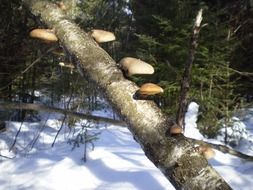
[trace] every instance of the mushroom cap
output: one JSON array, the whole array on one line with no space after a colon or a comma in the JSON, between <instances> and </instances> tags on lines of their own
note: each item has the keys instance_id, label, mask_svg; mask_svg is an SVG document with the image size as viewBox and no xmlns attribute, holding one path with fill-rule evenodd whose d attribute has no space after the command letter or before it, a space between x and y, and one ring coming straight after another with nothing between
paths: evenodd
<instances>
[{"instance_id":1,"label":"mushroom cap","mask_svg":"<svg viewBox=\"0 0 253 190\"><path fill-rule=\"evenodd\" d=\"M173 125L170 129L170 134L181 134L183 130L181 127L175 124L176 125Z\"/></svg>"},{"instance_id":2,"label":"mushroom cap","mask_svg":"<svg viewBox=\"0 0 253 190\"><path fill-rule=\"evenodd\" d=\"M68 10L67 9L66 5L61 1L62 2L58 2L57 4L60 9L64 11Z\"/></svg>"},{"instance_id":3,"label":"mushroom cap","mask_svg":"<svg viewBox=\"0 0 253 190\"><path fill-rule=\"evenodd\" d=\"M65 64L66 63L62 62L57 63L61 66L65 66Z\"/></svg>"},{"instance_id":4,"label":"mushroom cap","mask_svg":"<svg viewBox=\"0 0 253 190\"><path fill-rule=\"evenodd\" d=\"M44 29L35 29L30 32L30 37L35 38L36 38L49 42L54 42L58 41L58 38L57 37L53 31L54 30Z\"/></svg>"},{"instance_id":5,"label":"mushroom cap","mask_svg":"<svg viewBox=\"0 0 253 190\"><path fill-rule=\"evenodd\" d=\"M204 150L203 154L206 159L210 159L214 157L215 156L215 152L212 148L208 147L207 147L205 151Z\"/></svg>"},{"instance_id":6,"label":"mushroom cap","mask_svg":"<svg viewBox=\"0 0 253 190\"><path fill-rule=\"evenodd\" d=\"M154 68L149 64L139 59L134 58L130 57L126 57L122 59L121 59L119 63L120 63L124 71L126 71L129 76L131 75L140 74L153 74L154 72Z\"/></svg>"},{"instance_id":7,"label":"mushroom cap","mask_svg":"<svg viewBox=\"0 0 253 190\"><path fill-rule=\"evenodd\" d=\"M91 35L95 40L96 42L101 43L105 42L114 41L116 39L115 35L111 32L102 30L94 29L91 31Z\"/></svg>"},{"instance_id":8,"label":"mushroom cap","mask_svg":"<svg viewBox=\"0 0 253 190\"><path fill-rule=\"evenodd\" d=\"M143 84L138 91L138 94L143 95L153 95L161 93L163 93L163 89L159 86L155 84L151 83L145 83L147 84Z\"/></svg>"},{"instance_id":9,"label":"mushroom cap","mask_svg":"<svg viewBox=\"0 0 253 190\"><path fill-rule=\"evenodd\" d=\"M197 147L199 152L202 154L203 154L203 155L206 159L210 159L214 157L215 156L215 152L211 147L207 146L201 146L203 145Z\"/></svg>"}]
</instances>

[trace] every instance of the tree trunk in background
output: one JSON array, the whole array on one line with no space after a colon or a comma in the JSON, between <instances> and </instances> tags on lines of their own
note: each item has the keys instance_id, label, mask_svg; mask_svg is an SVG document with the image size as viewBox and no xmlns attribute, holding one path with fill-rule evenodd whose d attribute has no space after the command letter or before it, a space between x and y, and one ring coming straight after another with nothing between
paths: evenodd
<instances>
[{"instance_id":1,"label":"tree trunk in background","mask_svg":"<svg viewBox=\"0 0 253 190\"><path fill-rule=\"evenodd\" d=\"M43 105L39 104L29 103L13 103L9 102L1 103L0 101L0 109L3 110L9 110L13 109L24 110L31 110L48 112L52 112L59 113L73 117L81 118L89 120L95 123L98 122L103 122L112 124L117 125L126 126L126 124L122 121L108 118L96 116L91 115L78 112L75 112L70 110L53 107Z\"/></svg>"},{"instance_id":2,"label":"tree trunk in background","mask_svg":"<svg viewBox=\"0 0 253 190\"><path fill-rule=\"evenodd\" d=\"M125 79L121 71L117 67L115 62L88 34L83 31L75 24L71 21L67 19L63 12L55 5L46 1L32 0L24 0L25 4L35 16L37 16L50 28L54 28L61 44L63 44L70 53L76 57L77 61L77 66L82 75L88 76L104 93L108 100L115 108L124 120L128 123L128 127L135 139L142 147L146 155L164 174L170 181L176 189L187 189L191 190L202 189L210 190L214 189L218 189L222 190L231 189L228 185L208 163L204 157L194 151L194 143L182 135L170 136L167 132L173 122L164 115L154 102L143 100L134 100L133 95L138 89L135 83Z\"/></svg>"},{"instance_id":3,"label":"tree trunk in background","mask_svg":"<svg viewBox=\"0 0 253 190\"><path fill-rule=\"evenodd\" d=\"M193 30L193 35L192 33L191 41L189 49L188 57L186 61L185 68L181 82L180 97L179 106L176 118L176 121L179 126L183 128L185 128L184 118L187 111L188 103L188 92L190 88L191 72L195 54L197 46L198 46L198 38L200 30L200 27L202 19L202 8L198 13L197 17L196 18Z\"/></svg>"}]
</instances>

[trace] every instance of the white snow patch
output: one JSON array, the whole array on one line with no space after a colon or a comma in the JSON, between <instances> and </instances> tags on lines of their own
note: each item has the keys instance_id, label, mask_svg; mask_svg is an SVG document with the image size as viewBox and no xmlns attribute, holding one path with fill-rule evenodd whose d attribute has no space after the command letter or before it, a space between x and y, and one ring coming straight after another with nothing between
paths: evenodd
<instances>
[{"instance_id":1,"label":"white snow patch","mask_svg":"<svg viewBox=\"0 0 253 190\"><path fill-rule=\"evenodd\" d=\"M93 132L102 131L98 141L94 141L95 147L93 152L88 144L87 163L82 162L84 147L83 145L72 150L72 145L67 144L67 140L73 137L73 132L70 132L68 127L64 126L64 128L57 139L55 146L52 149L51 145L58 129L61 125L61 122L57 120L63 116L53 114L48 115L43 115L41 122L36 122L32 123L24 122L13 151L8 151L21 124L20 122L11 122L7 123L8 130L0 134L0 154L14 159L8 159L0 157L0 190L29 190L33 189L40 190L66 190L70 189L81 190L112 190L116 189L129 190L173 190L174 188L163 175L146 157L138 144L134 141L132 136L127 128L116 126L106 126L99 125L99 129L93 128L88 131ZM216 154L214 159L209 160L210 164L218 171L234 190L251 190L253 186L253 163L245 161L239 158L215 150ZM199 132L196 124L199 106L195 103L191 103L185 119L186 123L186 128L185 135L193 138L202 139L215 143L220 143L217 139L205 139ZM246 127L248 137L243 139L239 142L238 150L243 150L247 153L253 153L252 147L253 131L252 121L253 111L246 114L247 118L244 120L240 119ZM39 137L34 147L31 147L31 142L39 133ZM102 116L111 114L101 111L96 113Z\"/></svg>"},{"instance_id":2,"label":"white snow patch","mask_svg":"<svg viewBox=\"0 0 253 190\"><path fill-rule=\"evenodd\" d=\"M38 141L33 149L25 149L36 135L36 131L40 129L41 123L24 123L18 136L16 145L19 155L13 159L7 159L1 158L0 163L0 169L1 173L0 180L0 189L26 190L31 189L42 190L46 189L53 190L63 189L62 190L74 189L77 190L90 189L103 190L109 189L138 190L143 189L147 190L160 189L165 189L172 190L174 188L163 175L145 156L139 145L133 139L131 134L127 128L119 127L115 126L101 127L101 135L98 141L95 142L95 148L92 152L91 146L88 146L87 162L85 164L82 159L83 155L83 145L71 151L72 147L66 143L66 134L60 134L55 147L50 148L59 125L58 121L47 121L47 125L41 133ZM0 134L0 141L6 149L12 144L13 138L21 124L17 122L10 122L8 131Z\"/></svg>"},{"instance_id":3,"label":"white snow patch","mask_svg":"<svg viewBox=\"0 0 253 190\"><path fill-rule=\"evenodd\" d=\"M253 174L253 162L249 162L229 154L225 154L219 151L215 150L216 156L212 159L208 160L211 165L212 165L231 187L235 190L252 190L253 184L252 178ZM237 150L249 155L253 155L253 150L252 146L253 138L253 133L250 131L253 129L253 125L250 122L253 117L253 112L249 110L247 116L246 122L242 122L242 120L237 118L233 118L235 122L233 126L228 130L229 135L235 139L239 142L236 148ZM202 134L198 131L196 122L198 114L198 108L199 106L193 102L189 105L185 120L186 124L185 128L185 135L192 138L199 139L213 143L218 144L224 144L220 141L215 139L205 139ZM221 130L221 134L225 135L224 134L224 130Z\"/></svg>"},{"instance_id":4,"label":"white snow patch","mask_svg":"<svg viewBox=\"0 0 253 190\"><path fill-rule=\"evenodd\" d=\"M185 116L185 128L184 135L187 137L194 137L194 138L199 140L203 140L204 137L203 136L199 131L197 128L197 121L199 105L197 103L193 102L191 102L188 107L188 109Z\"/></svg>"}]
</instances>

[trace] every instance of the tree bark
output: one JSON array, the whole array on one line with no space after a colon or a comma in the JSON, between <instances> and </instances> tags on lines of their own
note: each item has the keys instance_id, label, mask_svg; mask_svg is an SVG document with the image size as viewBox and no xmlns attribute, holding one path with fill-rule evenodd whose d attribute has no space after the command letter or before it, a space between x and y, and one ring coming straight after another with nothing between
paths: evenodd
<instances>
[{"instance_id":1,"label":"tree bark","mask_svg":"<svg viewBox=\"0 0 253 190\"><path fill-rule=\"evenodd\" d=\"M164 174L170 181L176 189L203 190L221 189L222 190L231 189L229 186L213 168L208 163L204 157L194 151L194 144L188 139L182 135L170 136L166 131L175 123L160 111L161 110L151 101L133 99L133 96L138 88L135 83L125 79L121 71L117 66L114 60L85 32L79 28L76 24L69 20L59 8L55 5L46 1L36 0L24 0L25 5L29 8L33 15L38 16L49 28L54 28L61 44L63 44L71 54L75 56L77 60L77 65L81 74L89 77L104 93L110 102L116 109L123 119L127 122L129 130L131 131L135 139L142 147L146 155Z\"/></svg>"},{"instance_id":2,"label":"tree bark","mask_svg":"<svg viewBox=\"0 0 253 190\"><path fill-rule=\"evenodd\" d=\"M196 18L191 39L191 43L189 49L188 57L186 61L185 68L183 76L181 83L180 99L179 104L179 108L177 113L176 120L177 124L181 127L184 128L185 126L184 120L186 111L187 111L188 101L188 92L190 88L190 82L191 78L190 76L193 63L196 50L198 43L197 43L201 25L200 27L200 25L202 20L202 8L198 13Z\"/></svg>"}]
</instances>

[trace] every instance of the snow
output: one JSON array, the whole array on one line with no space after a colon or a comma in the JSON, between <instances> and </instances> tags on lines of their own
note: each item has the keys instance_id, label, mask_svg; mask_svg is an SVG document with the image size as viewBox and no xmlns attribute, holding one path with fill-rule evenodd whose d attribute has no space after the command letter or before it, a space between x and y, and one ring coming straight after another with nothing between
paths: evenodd
<instances>
[{"instance_id":1,"label":"snow","mask_svg":"<svg viewBox=\"0 0 253 190\"><path fill-rule=\"evenodd\" d=\"M15 158L11 159L5 159L0 157L0 169L1 173L0 182L0 189L20 189L24 190L28 189L45 190L43 189L54 190L66 190L70 189L81 190L99 189L103 190L110 189L121 189L126 190L143 189L147 190L160 189L174 189L173 187L155 166L145 156L139 145L135 142L127 128L116 126L102 126L98 129L95 128L91 131L102 131L98 141L94 142L95 146L93 151L89 145L87 158L87 162L82 161L84 146L77 147L72 151L73 146L66 143L67 139L71 137L72 133L66 127L58 138L55 146L51 148L54 137L61 124L58 120L49 119L46 123L44 130L40 134L40 138L32 150L30 141L37 135L40 128L44 123L23 123L15 148L19 152ZM13 157L14 153L8 151L8 147L12 144L13 138L20 127L21 123L17 122L9 122L7 131L0 134L1 143L5 146L1 146L1 154Z\"/></svg>"},{"instance_id":2,"label":"snow","mask_svg":"<svg viewBox=\"0 0 253 190\"><path fill-rule=\"evenodd\" d=\"M83 162L84 152L84 145L82 144L78 147L73 148L73 144L66 143L76 138L76 135L82 131L82 124L87 125L87 121L83 121L78 124L75 129L64 126L57 139L53 148L51 146L58 129L60 129L62 116L53 114L47 115L43 113L43 120L39 122L7 122L7 131L0 133L0 154L12 158L11 160L0 156L0 190L26 190L30 189L43 190L66 190L70 189L79 190L112 190L116 189L125 190L173 190L174 188L158 169L145 156L141 148L134 140L131 134L127 128L119 126L98 124L100 125L89 124L88 134L92 134L100 132L99 139L93 142L95 146L93 151L91 144L87 144L87 161ZM253 171L253 163L241 159L215 150L216 154L215 158L209 160L210 164L215 168L230 185L235 190L248 190L252 189L253 183L252 179ZM253 151L250 147L253 141L253 114L247 114L243 116L244 120L237 115L238 121L237 125L238 129L244 128L247 135L239 139L237 149L253 155ZM190 103L186 118L186 128L185 135L192 138L201 139L215 143L223 143L216 139L207 139L198 131L196 122L199 106L195 103ZM14 147L11 152L9 149L21 125L21 130ZM102 116L114 116L108 109L107 112L96 111L95 114ZM37 141L32 148L32 142L38 137Z\"/></svg>"},{"instance_id":3,"label":"snow","mask_svg":"<svg viewBox=\"0 0 253 190\"><path fill-rule=\"evenodd\" d=\"M216 170L234 190L252 190L253 183L252 179L253 173L253 162L246 161L237 157L233 156L229 154L225 154L219 151L215 150L216 156L212 159L208 160L209 162ZM244 116L240 119L236 117L233 118L234 122L232 127L227 129L232 141L237 141L237 146L233 148L239 151L249 155L253 155L253 148L252 144L253 140L253 127L252 123L250 123L253 118L253 114L252 110L248 110ZM189 106L187 111L185 120L186 124L185 128L186 128L184 135L193 138L217 144L223 144L222 141L224 138L224 129L221 129L221 135L216 139L207 139L198 131L196 123L199 105L192 101ZM245 115L248 117L245 121Z\"/></svg>"},{"instance_id":4,"label":"snow","mask_svg":"<svg viewBox=\"0 0 253 190\"><path fill-rule=\"evenodd\" d=\"M187 137L191 137L199 140L203 140L204 138L202 134L201 134L197 128L197 120L199 105L197 103L193 102L191 102L188 107L188 109L185 118L185 128L184 135Z\"/></svg>"}]
</instances>

